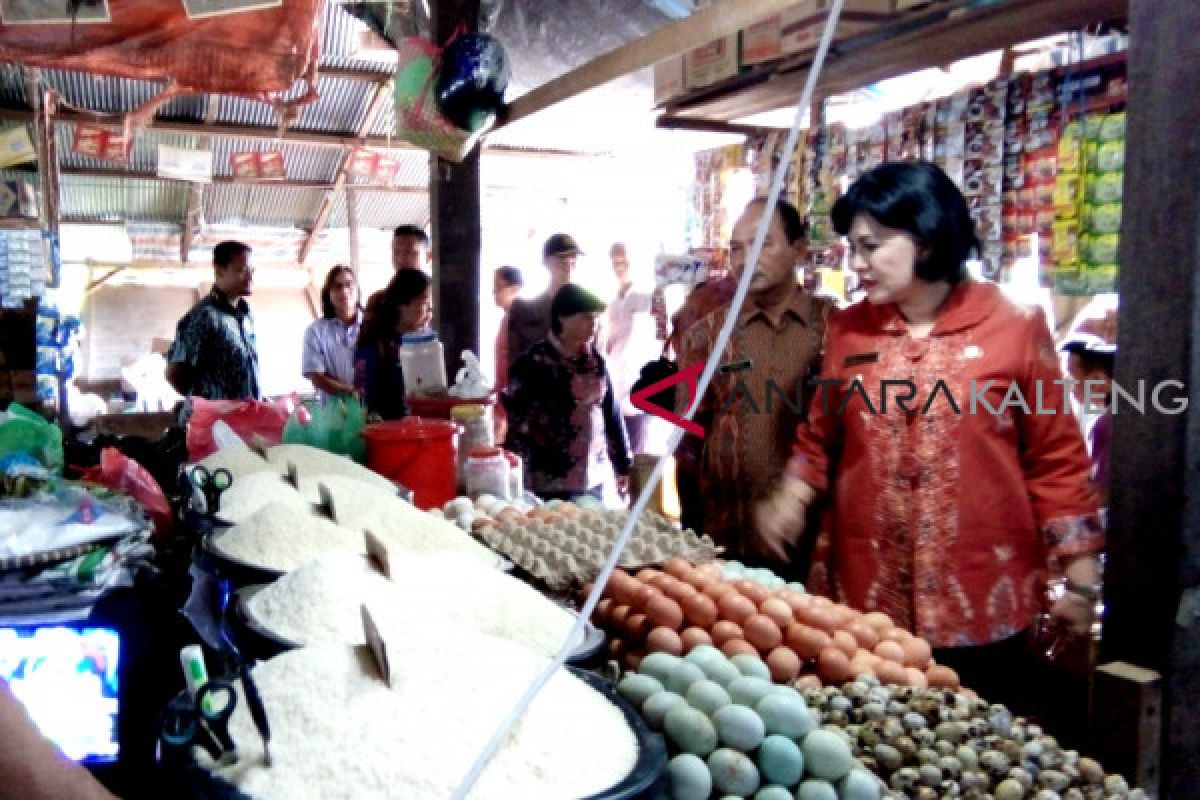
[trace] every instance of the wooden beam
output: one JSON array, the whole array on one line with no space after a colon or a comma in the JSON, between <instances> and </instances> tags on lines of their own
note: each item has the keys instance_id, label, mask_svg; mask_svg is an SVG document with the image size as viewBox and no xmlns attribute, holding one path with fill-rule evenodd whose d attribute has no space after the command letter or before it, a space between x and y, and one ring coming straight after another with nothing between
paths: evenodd
<instances>
[{"instance_id":1,"label":"wooden beam","mask_svg":"<svg viewBox=\"0 0 1200 800\"><path fill-rule=\"evenodd\" d=\"M351 264L350 265L355 275L359 275L359 235L357 205L357 190L353 187L346 187L345 192L345 199L347 210L347 221Z\"/></svg>"},{"instance_id":2,"label":"wooden beam","mask_svg":"<svg viewBox=\"0 0 1200 800\"><path fill-rule=\"evenodd\" d=\"M84 292L85 296L91 294L118 274L126 270L129 265L120 265L112 268L105 274L98 279L91 280L87 285Z\"/></svg>"},{"instance_id":3,"label":"wooden beam","mask_svg":"<svg viewBox=\"0 0 1200 800\"><path fill-rule=\"evenodd\" d=\"M188 204L184 216L182 233L180 243L180 261L184 264L188 263L190 251L194 236L199 224L199 219L203 201L204 184L192 183L189 189ZM220 95L211 94L206 97L204 123L206 127L215 124L218 115L220 100ZM199 148L203 150L209 150L211 146L211 137L202 135L199 139Z\"/></svg>"},{"instance_id":4,"label":"wooden beam","mask_svg":"<svg viewBox=\"0 0 1200 800\"><path fill-rule=\"evenodd\" d=\"M353 147L346 147L333 186L326 192L311 229L300 250L299 263L305 263L317 238L327 223L336 200L337 192L346 188L349 176L349 168L353 153ZM391 82L385 81L380 83L356 134L356 140L365 142L379 115L392 95ZM347 193L346 201L349 205L350 199ZM356 251L352 257L357 258ZM357 275L357 264L354 269Z\"/></svg>"},{"instance_id":5,"label":"wooden beam","mask_svg":"<svg viewBox=\"0 0 1200 800\"><path fill-rule=\"evenodd\" d=\"M719 133L726 133L735 135L756 136L774 133L786 134L787 130L782 128L766 127L730 123L725 121L660 115L656 120L656 127L671 130L680 130Z\"/></svg>"},{"instance_id":6,"label":"wooden beam","mask_svg":"<svg viewBox=\"0 0 1200 800\"><path fill-rule=\"evenodd\" d=\"M673 56L703 45L747 27L794 4L796 0L724 0L697 11L688 17L660 28L650 34L607 53L527 93L510 104L502 120L504 124L514 122L572 97Z\"/></svg>"},{"instance_id":7,"label":"wooden beam","mask_svg":"<svg viewBox=\"0 0 1200 800\"><path fill-rule=\"evenodd\" d=\"M985 53L1011 44L1082 27L1098 21L1124 18L1128 13L1128 0L998 0L978 7L941 10L935 4L930 11L836 43L832 48L817 85L817 99L851 91L875 82ZM811 61L811 55L780 64L764 67L669 102L666 109L669 115L731 120L792 105L803 87Z\"/></svg>"},{"instance_id":8,"label":"wooden beam","mask_svg":"<svg viewBox=\"0 0 1200 800\"><path fill-rule=\"evenodd\" d=\"M34 139L41 196L39 207L40 228L57 233L59 229L60 190L59 185L59 166L56 142L56 130L52 120L55 109L55 98L43 87L40 69L22 68L26 94L32 108L31 119L34 129ZM58 280L57 274L52 281L55 286Z\"/></svg>"},{"instance_id":9,"label":"wooden beam","mask_svg":"<svg viewBox=\"0 0 1200 800\"><path fill-rule=\"evenodd\" d=\"M1128 389L1146 385L1148 396L1166 381L1178 381L1177 387L1163 389L1160 402L1140 413L1124 404L1114 416L1102 660L1124 660L1165 674L1164 782L1161 797L1193 797L1200 782L1200 672L1195 668L1200 658L1200 278L1200 105L1200 72L1178 66L1200 63L1200 4L1131 0L1125 176L1118 262L1121 266L1115 382ZM1186 409L1169 410L1181 398L1188 402Z\"/></svg>"}]
</instances>

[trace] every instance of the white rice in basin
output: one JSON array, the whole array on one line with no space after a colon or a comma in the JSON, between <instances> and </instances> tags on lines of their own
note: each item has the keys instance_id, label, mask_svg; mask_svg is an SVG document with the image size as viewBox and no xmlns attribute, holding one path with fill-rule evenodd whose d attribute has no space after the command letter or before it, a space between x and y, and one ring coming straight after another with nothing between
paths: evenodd
<instances>
[{"instance_id":1,"label":"white rice in basin","mask_svg":"<svg viewBox=\"0 0 1200 800\"><path fill-rule=\"evenodd\" d=\"M395 493L396 487L394 483L385 477L359 464L347 457L302 444L281 444L268 449L266 455L269 462L280 474L286 474L289 464L295 465L298 475L302 478L319 475L338 475L356 480L382 490Z\"/></svg>"},{"instance_id":2,"label":"white rice in basin","mask_svg":"<svg viewBox=\"0 0 1200 800\"><path fill-rule=\"evenodd\" d=\"M257 800L447 800L504 717L546 660L513 642L447 625L386 630L395 687L389 688L378 677L366 647L322 646L290 651L254 668L271 724L273 767L263 766L261 742L241 698L230 723L241 760L221 773ZM547 685L468 795L473 800L572 800L606 790L626 778L638 756L636 739L618 708L574 676L562 670Z\"/></svg>"}]
</instances>

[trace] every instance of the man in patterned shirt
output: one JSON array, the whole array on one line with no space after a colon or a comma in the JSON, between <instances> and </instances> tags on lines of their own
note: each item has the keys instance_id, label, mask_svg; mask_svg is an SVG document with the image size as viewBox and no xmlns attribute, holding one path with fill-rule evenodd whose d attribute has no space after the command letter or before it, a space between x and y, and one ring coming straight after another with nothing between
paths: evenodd
<instances>
[{"instance_id":1,"label":"man in patterned shirt","mask_svg":"<svg viewBox=\"0 0 1200 800\"><path fill-rule=\"evenodd\" d=\"M167 380L184 396L199 396L210 400L229 399L257 399L261 396L259 380L259 364L252 316L245 299L252 293L254 269L249 262L251 247L236 241L223 241L213 251L214 283L210 294L193 306L178 323L175 339L168 352Z\"/></svg>"}]
</instances>

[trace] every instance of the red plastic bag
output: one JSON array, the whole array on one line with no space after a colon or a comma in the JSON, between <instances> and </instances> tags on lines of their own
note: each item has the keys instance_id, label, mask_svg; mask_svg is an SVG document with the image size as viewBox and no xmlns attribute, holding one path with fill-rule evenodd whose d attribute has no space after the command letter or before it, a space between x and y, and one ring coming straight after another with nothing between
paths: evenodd
<instances>
[{"instance_id":1,"label":"red plastic bag","mask_svg":"<svg viewBox=\"0 0 1200 800\"><path fill-rule=\"evenodd\" d=\"M173 521L170 505L164 492L150 473L136 461L128 457L115 448L110 447L101 450L100 466L84 470L82 479L125 494L139 503L152 521L156 535L169 534Z\"/></svg>"},{"instance_id":2,"label":"red plastic bag","mask_svg":"<svg viewBox=\"0 0 1200 800\"><path fill-rule=\"evenodd\" d=\"M290 413L287 403L282 401L267 402L247 400L243 401L231 401L227 400L211 401L194 396L191 400L193 411L188 423L186 439L189 461L196 462L218 450L213 438L213 425L219 420L224 421L248 445L261 441L267 445L279 445Z\"/></svg>"}]
</instances>

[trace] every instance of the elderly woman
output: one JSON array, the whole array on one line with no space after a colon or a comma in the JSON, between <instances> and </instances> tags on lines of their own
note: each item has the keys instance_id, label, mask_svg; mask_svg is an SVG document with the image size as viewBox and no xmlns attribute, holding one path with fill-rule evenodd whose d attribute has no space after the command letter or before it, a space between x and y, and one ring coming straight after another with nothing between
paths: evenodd
<instances>
[{"instance_id":1,"label":"elderly woman","mask_svg":"<svg viewBox=\"0 0 1200 800\"><path fill-rule=\"evenodd\" d=\"M1080 433L1060 388L1061 370L1043 313L1008 302L997 286L968 279L963 264L978 244L965 199L945 174L932 163L887 163L863 175L833 207L833 227L850 241L851 265L867 297L830 318L822 371L826 383L814 399L809 420L797 430L791 462L781 489L759 511L760 532L780 554L801 535L807 506L826 494L830 504L828 540L819 543L812 581L857 609L882 612L934 645L936 660L959 670L965 683L990 699L1011 696L1016 665L1024 656L1026 635L1037 619L1047 575L1065 576L1067 591L1052 612L1078 633L1088 629L1099 583L1103 532L1088 484L1088 459Z\"/></svg>"},{"instance_id":2,"label":"elderly woman","mask_svg":"<svg viewBox=\"0 0 1200 800\"><path fill-rule=\"evenodd\" d=\"M311 381L321 400L354 393L354 353L362 321L359 284L352 268L338 264L329 271L321 291L322 317L311 324L305 334L303 346L302 371L305 377Z\"/></svg>"},{"instance_id":3,"label":"elderly woman","mask_svg":"<svg viewBox=\"0 0 1200 800\"><path fill-rule=\"evenodd\" d=\"M368 412L388 421L408 416L405 385L399 354L399 347L402 335L423 330L428 327L432 318L431 282L429 276L417 269L402 269L397 271L364 323L355 353L355 386L362 397Z\"/></svg>"},{"instance_id":4,"label":"elderly woman","mask_svg":"<svg viewBox=\"0 0 1200 800\"><path fill-rule=\"evenodd\" d=\"M550 308L551 332L513 363L503 399L509 418L508 447L524 459L530 489L544 499L574 499L585 494L601 500L604 485L615 472L618 489L626 490L631 461L624 425L605 363L594 344L598 320L606 305L588 291L569 283L555 293Z\"/></svg>"}]
</instances>

